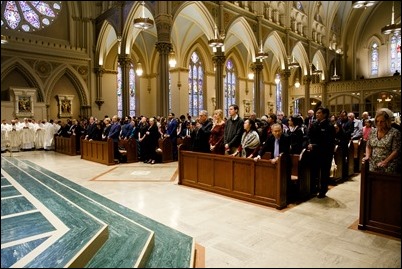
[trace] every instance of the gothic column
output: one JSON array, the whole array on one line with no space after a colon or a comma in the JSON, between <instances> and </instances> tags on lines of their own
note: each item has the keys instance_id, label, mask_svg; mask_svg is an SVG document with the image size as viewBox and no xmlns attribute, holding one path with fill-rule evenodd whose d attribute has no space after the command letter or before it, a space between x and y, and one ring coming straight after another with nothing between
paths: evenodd
<instances>
[{"instance_id":1,"label":"gothic column","mask_svg":"<svg viewBox=\"0 0 402 269\"><path fill-rule=\"evenodd\" d=\"M171 8L171 2L167 1L157 1L156 7L157 14L155 20L157 31L157 38L156 49L159 54L159 69L158 86L156 94L156 111L157 115L159 115L167 117L170 112L169 109L169 64L168 60L169 54L172 51L173 47L170 39L172 26L173 22L172 17L169 13ZM176 114L180 111L171 111Z\"/></svg>"},{"instance_id":2,"label":"gothic column","mask_svg":"<svg viewBox=\"0 0 402 269\"><path fill-rule=\"evenodd\" d=\"M324 106L328 108L328 96L327 98L328 92L328 83L325 81L323 81L319 84L321 84L322 94L322 106Z\"/></svg>"},{"instance_id":3,"label":"gothic column","mask_svg":"<svg viewBox=\"0 0 402 269\"><path fill-rule=\"evenodd\" d=\"M118 59L118 61L120 64L121 69L122 73L122 117L124 117L129 114L130 110L130 99L129 101L130 96L129 89L129 76L131 60L127 55L120 55Z\"/></svg>"},{"instance_id":4,"label":"gothic column","mask_svg":"<svg viewBox=\"0 0 402 269\"><path fill-rule=\"evenodd\" d=\"M102 105L103 105L104 101L102 97L102 80L103 74L105 70L102 66L99 66L99 67L95 69L96 75L97 84L96 87L96 97L97 95L95 102L98 106L99 111L100 110Z\"/></svg>"},{"instance_id":5,"label":"gothic column","mask_svg":"<svg viewBox=\"0 0 402 269\"><path fill-rule=\"evenodd\" d=\"M157 115L168 116L169 112L169 68L168 57L170 52L172 48L172 44L165 42L159 42L156 44L156 48L159 53L159 89L157 93ZM179 113L174 111L171 112Z\"/></svg>"},{"instance_id":6,"label":"gothic column","mask_svg":"<svg viewBox=\"0 0 402 269\"><path fill-rule=\"evenodd\" d=\"M261 62L257 61L251 65L251 68L254 73L254 102L254 109L258 117L259 116L264 115L264 102L265 100L264 95L264 91L262 91L263 87L263 82L262 75L263 65Z\"/></svg>"},{"instance_id":7,"label":"gothic column","mask_svg":"<svg viewBox=\"0 0 402 269\"><path fill-rule=\"evenodd\" d=\"M221 49L222 48L217 48L217 50L214 55L212 59L214 63L216 68L215 75L215 88L216 104L216 108L219 109L223 109L224 107L224 102L223 97L224 89L223 85L224 85L223 75L224 65L226 58L224 54Z\"/></svg>"},{"instance_id":8,"label":"gothic column","mask_svg":"<svg viewBox=\"0 0 402 269\"><path fill-rule=\"evenodd\" d=\"M311 75L306 75L303 77L303 81L305 92L305 105L304 109L307 111L303 111L303 115L307 115L307 112L310 108L310 87L312 79Z\"/></svg>"},{"instance_id":9,"label":"gothic column","mask_svg":"<svg viewBox=\"0 0 402 269\"><path fill-rule=\"evenodd\" d=\"M284 115L289 116L289 104L288 99L289 99L288 95L289 89L289 78L291 74L290 70L284 69L285 70L281 70L280 75L281 79L282 93L282 110L284 113Z\"/></svg>"}]
</instances>

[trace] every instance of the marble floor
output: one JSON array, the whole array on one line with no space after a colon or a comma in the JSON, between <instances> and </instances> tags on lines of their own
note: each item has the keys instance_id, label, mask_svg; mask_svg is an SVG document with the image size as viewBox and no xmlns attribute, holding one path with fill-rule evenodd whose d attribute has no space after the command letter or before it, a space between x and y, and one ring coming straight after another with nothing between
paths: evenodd
<instances>
[{"instance_id":1,"label":"marble floor","mask_svg":"<svg viewBox=\"0 0 402 269\"><path fill-rule=\"evenodd\" d=\"M357 230L357 221L359 214L360 175L356 176L347 181L332 188L324 199L313 198L301 204L290 206L282 211L183 186L177 184L177 162L153 165L140 163L107 166L83 160L78 156L69 156L53 152L33 151L13 153L13 157L24 159L44 167L76 183L144 215L195 238L196 243L205 248L205 268L229 267L246 268L246 267L317 268L327 267L380 268L401 268L401 240L393 237ZM3 153L6 157L10 153Z\"/></svg>"}]
</instances>

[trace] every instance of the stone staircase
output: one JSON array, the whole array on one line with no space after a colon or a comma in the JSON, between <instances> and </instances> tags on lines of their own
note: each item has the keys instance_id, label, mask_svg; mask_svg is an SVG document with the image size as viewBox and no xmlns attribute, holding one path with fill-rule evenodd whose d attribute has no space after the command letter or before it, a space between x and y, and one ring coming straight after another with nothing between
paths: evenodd
<instances>
[{"instance_id":1,"label":"stone staircase","mask_svg":"<svg viewBox=\"0 0 402 269\"><path fill-rule=\"evenodd\" d=\"M194 267L195 245L193 238L144 216L87 189L29 161L20 160L10 157L2 157L1 164L1 216L2 220L1 231L1 267L49 267L128 268L136 267L157 268L179 268Z\"/></svg>"}]
</instances>

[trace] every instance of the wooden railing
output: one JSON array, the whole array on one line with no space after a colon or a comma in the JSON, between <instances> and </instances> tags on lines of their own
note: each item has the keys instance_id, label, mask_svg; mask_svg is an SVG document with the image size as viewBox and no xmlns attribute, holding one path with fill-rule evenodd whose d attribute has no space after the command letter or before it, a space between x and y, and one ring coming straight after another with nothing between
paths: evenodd
<instances>
[{"instance_id":1,"label":"wooden railing","mask_svg":"<svg viewBox=\"0 0 402 269\"><path fill-rule=\"evenodd\" d=\"M55 151L59 153L65 154L73 156L77 155L76 140L76 136L71 135L70 137L64 137L55 135L54 137L55 145Z\"/></svg>"},{"instance_id":2,"label":"wooden railing","mask_svg":"<svg viewBox=\"0 0 402 269\"><path fill-rule=\"evenodd\" d=\"M367 160L362 166L361 175L360 209L360 212L358 228L362 230L368 230L376 232L401 238L401 174L388 174L369 171L369 165Z\"/></svg>"},{"instance_id":3,"label":"wooden railing","mask_svg":"<svg viewBox=\"0 0 402 269\"><path fill-rule=\"evenodd\" d=\"M280 157L277 164L273 164L268 160L262 159L255 162L253 159L219 155L180 150L179 153L179 184L196 188L251 202L279 209L285 208L287 205L286 195L287 195L287 173L284 159Z\"/></svg>"},{"instance_id":4,"label":"wooden railing","mask_svg":"<svg viewBox=\"0 0 402 269\"><path fill-rule=\"evenodd\" d=\"M102 164L111 165L115 164L114 159L113 143L112 139L108 139L107 141L97 141L93 140L91 141L83 139L81 139L81 159L89 160L90 161L97 162Z\"/></svg>"}]
</instances>

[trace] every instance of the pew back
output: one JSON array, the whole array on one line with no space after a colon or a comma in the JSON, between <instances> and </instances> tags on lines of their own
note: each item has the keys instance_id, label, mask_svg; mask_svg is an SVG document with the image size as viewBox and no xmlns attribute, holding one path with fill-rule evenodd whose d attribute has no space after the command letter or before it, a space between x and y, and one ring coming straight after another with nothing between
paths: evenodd
<instances>
[{"instance_id":1,"label":"pew back","mask_svg":"<svg viewBox=\"0 0 402 269\"><path fill-rule=\"evenodd\" d=\"M129 139L120 139L118 143L119 148L119 152L124 158L127 162L127 163L138 162L137 151L137 142L135 139L131 138Z\"/></svg>"},{"instance_id":2,"label":"pew back","mask_svg":"<svg viewBox=\"0 0 402 269\"><path fill-rule=\"evenodd\" d=\"M76 137L72 135L69 137L64 137L55 135L54 137L55 147L55 152L56 152L73 156L77 155L76 141Z\"/></svg>"},{"instance_id":3,"label":"pew back","mask_svg":"<svg viewBox=\"0 0 402 269\"><path fill-rule=\"evenodd\" d=\"M256 162L252 159L188 151L184 150L179 150L179 184L188 186L255 203L279 209L281 209L287 206L286 194L287 190L286 168L284 159L279 157L278 164L273 164L267 160L262 159Z\"/></svg>"},{"instance_id":4,"label":"pew back","mask_svg":"<svg viewBox=\"0 0 402 269\"><path fill-rule=\"evenodd\" d=\"M367 160L362 166L361 179L360 204L360 211L358 228L362 230L368 230L401 238L401 179L399 174L388 174L369 171L369 165Z\"/></svg>"},{"instance_id":5,"label":"pew back","mask_svg":"<svg viewBox=\"0 0 402 269\"><path fill-rule=\"evenodd\" d=\"M107 141L97 141L93 140L91 141L83 139L81 139L81 159L97 162L102 164L111 165L115 164L114 159L113 144L113 140L109 138Z\"/></svg>"}]
</instances>

